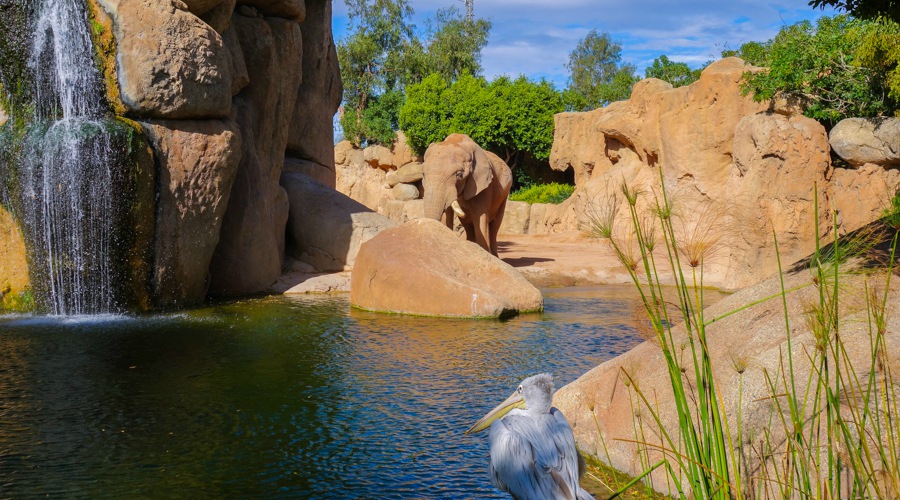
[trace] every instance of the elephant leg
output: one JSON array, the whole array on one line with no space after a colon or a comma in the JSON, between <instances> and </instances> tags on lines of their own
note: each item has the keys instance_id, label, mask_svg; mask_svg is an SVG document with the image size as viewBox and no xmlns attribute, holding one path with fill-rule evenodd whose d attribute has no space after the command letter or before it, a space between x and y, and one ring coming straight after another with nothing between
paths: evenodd
<instances>
[{"instance_id":1,"label":"elephant leg","mask_svg":"<svg viewBox=\"0 0 900 500\"><path fill-rule=\"evenodd\" d=\"M501 203L494 219L490 223L490 250L493 255L498 257L498 249L497 238L502 221L504 217L505 212L506 198Z\"/></svg>"},{"instance_id":2,"label":"elephant leg","mask_svg":"<svg viewBox=\"0 0 900 500\"><path fill-rule=\"evenodd\" d=\"M462 223L463 228L464 227L466 235L466 239L469 241L476 241L476 236L474 224L470 223Z\"/></svg>"},{"instance_id":3,"label":"elephant leg","mask_svg":"<svg viewBox=\"0 0 900 500\"><path fill-rule=\"evenodd\" d=\"M475 227L475 232L476 242L487 251L493 254L492 248L490 246L490 229L487 213L479 214L479 215L476 221L477 227Z\"/></svg>"}]
</instances>

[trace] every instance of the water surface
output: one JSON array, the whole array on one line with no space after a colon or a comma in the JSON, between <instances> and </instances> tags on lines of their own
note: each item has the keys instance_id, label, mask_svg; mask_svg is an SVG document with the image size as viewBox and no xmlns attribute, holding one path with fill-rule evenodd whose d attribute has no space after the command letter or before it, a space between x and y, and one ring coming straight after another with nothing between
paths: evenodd
<instances>
[{"instance_id":1,"label":"water surface","mask_svg":"<svg viewBox=\"0 0 900 500\"><path fill-rule=\"evenodd\" d=\"M105 316L74 318L0 316L0 497L49 496L72 498L267 498L505 498L489 484L487 433L467 437L462 433L478 418L507 396L522 378L541 371L552 371L559 386L638 343L630 319L636 299L628 287L545 289L546 311L505 321L455 320L386 315L351 310L346 296L253 299L174 314L140 317Z\"/></svg>"}]
</instances>

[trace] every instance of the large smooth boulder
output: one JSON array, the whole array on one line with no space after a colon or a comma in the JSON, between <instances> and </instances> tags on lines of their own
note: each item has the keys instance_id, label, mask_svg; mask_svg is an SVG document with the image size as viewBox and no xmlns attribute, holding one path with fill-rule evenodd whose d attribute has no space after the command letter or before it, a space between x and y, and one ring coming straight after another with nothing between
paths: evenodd
<instances>
[{"instance_id":1,"label":"large smooth boulder","mask_svg":"<svg viewBox=\"0 0 900 500\"><path fill-rule=\"evenodd\" d=\"M439 222L431 219L417 219L385 230L361 246L351 278L351 305L368 310L421 315L463 317L506 317L521 312L541 310L543 303L542 294L511 266L486 252L477 244L465 240Z\"/></svg>"},{"instance_id":2,"label":"large smooth boulder","mask_svg":"<svg viewBox=\"0 0 900 500\"><path fill-rule=\"evenodd\" d=\"M858 167L868 163L886 167L900 165L900 118L849 118L841 121L833 127L829 135L830 144L835 153L850 164Z\"/></svg>"},{"instance_id":3,"label":"large smooth boulder","mask_svg":"<svg viewBox=\"0 0 900 500\"><path fill-rule=\"evenodd\" d=\"M284 163L288 134L301 79L301 35L299 25L295 22L274 17L264 19L235 14L232 20L250 76L250 84L234 98L233 115L240 128L242 140L242 155L223 222L220 240L210 266L210 294L220 296L240 296L265 291L279 277L284 253L284 233L288 216L288 201L286 193L279 183Z\"/></svg>"},{"instance_id":4,"label":"large smooth boulder","mask_svg":"<svg viewBox=\"0 0 900 500\"><path fill-rule=\"evenodd\" d=\"M290 213L287 229L287 251L290 256L323 271L343 271L353 268L361 245L385 229L398 224L329 187L303 174L286 172L281 176L281 183L287 193L290 204Z\"/></svg>"},{"instance_id":5,"label":"large smooth boulder","mask_svg":"<svg viewBox=\"0 0 900 500\"><path fill-rule=\"evenodd\" d=\"M341 102L343 90L335 45L332 34L332 0L308 0L306 7L306 17L301 25L303 53L303 77L290 126L288 149L290 155L320 164L334 176L333 125L333 117Z\"/></svg>"},{"instance_id":6,"label":"large smooth boulder","mask_svg":"<svg viewBox=\"0 0 900 500\"><path fill-rule=\"evenodd\" d=\"M298 22L303 22L306 15L306 5L304 0L238 0L237 4L251 6L257 9L267 17L279 17L289 19Z\"/></svg>"},{"instance_id":7,"label":"large smooth boulder","mask_svg":"<svg viewBox=\"0 0 900 500\"><path fill-rule=\"evenodd\" d=\"M230 112L232 79L230 56L219 33L209 25L190 12L185 4L176 0L98 0L113 20L117 47L117 70L121 98L129 115L147 118L226 118Z\"/></svg>"},{"instance_id":8,"label":"large smooth boulder","mask_svg":"<svg viewBox=\"0 0 900 500\"><path fill-rule=\"evenodd\" d=\"M194 305L206 299L210 263L219 238L221 226L241 156L241 136L236 124L229 120L168 121L162 120L142 124L155 152L158 174L159 192L153 280L154 293L157 304L164 307Z\"/></svg>"}]
</instances>

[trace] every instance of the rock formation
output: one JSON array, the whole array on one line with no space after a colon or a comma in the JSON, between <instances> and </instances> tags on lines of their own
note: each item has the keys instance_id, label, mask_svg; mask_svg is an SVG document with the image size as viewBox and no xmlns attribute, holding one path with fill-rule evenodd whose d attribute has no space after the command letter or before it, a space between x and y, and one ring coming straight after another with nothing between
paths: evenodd
<instances>
[{"instance_id":1,"label":"rock formation","mask_svg":"<svg viewBox=\"0 0 900 500\"><path fill-rule=\"evenodd\" d=\"M351 278L351 304L362 309L421 315L467 317L505 317L521 312L541 310L543 302L540 292L512 267L486 252L478 245L460 238L440 222L429 219L417 219L383 231L361 246Z\"/></svg>"},{"instance_id":2,"label":"rock formation","mask_svg":"<svg viewBox=\"0 0 900 500\"><path fill-rule=\"evenodd\" d=\"M738 289L769 277L777 270L772 231L777 234L783 262L791 262L811 252L816 224L826 236L832 225L831 208L848 215L837 220L841 233L851 231L872 220L871 215L880 211L896 183L896 174L885 169L861 171L833 168L825 129L817 122L799 115L799 108L782 103L755 103L740 91L741 74L756 69L735 58L726 58L709 65L695 84L675 89L661 80L649 79L636 83L630 99L587 113L564 113L557 115L551 166L559 170L574 169L577 191L565 204L541 208L539 231L555 232L573 230L586 219L584 215L617 197L623 181L644 194L645 204L661 193L661 178L685 226L685 240L697 234L696 216L706 214L713 251L706 255L705 283L727 289ZM819 214L812 207L818 196ZM534 206L529 219L536 219Z\"/></svg>"},{"instance_id":3,"label":"rock formation","mask_svg":"<svg viewBox=\"0 0 900 500\"><path fill-rule=\"evenodd\" d=\"M29 286L28 268L25 251L25 244L18 226L6 210L0 205L0 258L0 309L7 308L15 308L22 299Z\"/></svg>"},{"instance_id":4,"label":"rock formation","mask_svg":"<svg viewBox=\"0 0 900 500\"><path fill-rule=\"evenodd\" d=\"M98 0L114 26L118 84L126 115L141 120L156 149L161 181L154 284L159 306L197 304L209 293L216 295L242 295L265 290L280 276L289 206L304 200L290 200L279 182L286 162L285 152L290 150L289 164L303 163L325 181L334 180L331 122L342 92L331 30L331 0L232 0L150 1Z\"/></svg>"},{"instance_id":5,"label":"rock formation","mask_svg":"<svg viewBox=\"0 0 900 500\"><path fill-rule=\"evenodd\" d=\"M716 321L707 327L706 334L720 404L731 431L734 447L725 453L744 454L750 468L759 463L759 454L771 446L777 457L784 438L783 419L774 403L767 375L777 388L782 386L787 355L792 354L796 380L806 382L812 368L810 360L820 344L806 317L812 305L819 305L819 291L807 266L799 266L785 277L785 288L798 290L787 294L787 311L790 317L793 352L788 352L784 311L780 296L781 282L775 277L737 292L705 310L705 318L715 318L749 304L754 305ZM678 440L678 422L668 370L661 347L655 341L647 341L626 353L594 368L557 392L553 402L565 415L573 428L579 448L628 474L637 475L645 470L647 464L641 461L635 441L649 441L658 444L659 429L651 412L639 399L635 387L648 398L669 435ZM872 340L864 298L878 288L877 296L884 297L885 274L868 275L856 273L841 276L840 337L855 370L865 385L872 364ZM900 316L889 312L884 336L879 341L887 350L886 357L894 374L900 367L896 356L900 340ZM689 347L680 356L686 369L683 376L687 386L697 387ZM673 486L661 468L651 476L654 488L664 492ZM900 293L896 280L892 279L887 304L896 304ZM674 328L675 345L687 345L683 326ZM656 452L651 452L650 464L661 458ZM876 376L882 380L885 370L883 364ZM752 477L765 477L760 473L751 471ZM742 432L738 434L739 414Z\"/></svg>"},{"instance_id":6,"label":"rock formation","mask_svg":"<svg viewBox=\"0 0 900 500\"><path fill-rule=\"evenodd\" d=\"M398 224L390 219L373 211L361 204L303 174L285 172L280 180L290 199L304 201L291 205L287 231L287 252L289 256L323 271L346 271L353 268L360 245L385 229Z\"/></svg>"},{"instance_id":7,"label":"rock formation","mask_svg":"<svg viewBox=\"0 0 900 500\"><path fill-rule=\"evenodd\" d=\"M860 167L866 164L872 164L884 167L896 166L900 165L900 118L878 118L874 119L858 118L848 118L837 123L829 134L830 144L836 154L853 166Z\"/></svg>"}]
</instances>

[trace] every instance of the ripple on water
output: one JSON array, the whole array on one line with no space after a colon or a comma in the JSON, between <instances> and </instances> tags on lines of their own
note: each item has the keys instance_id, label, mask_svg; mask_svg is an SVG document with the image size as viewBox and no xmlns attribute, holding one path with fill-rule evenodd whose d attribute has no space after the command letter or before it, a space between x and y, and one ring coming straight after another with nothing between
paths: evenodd
<instances>
[{"instance_id":1,"label":"ripple on water","mask_svg":"<svg viewBox=\"0 0 900 500\"><path fill-rule=\"evenodd\" d=\"M382 498L503 498L489 483L487 435L464 436L464 429L505 397L523 377L542 371L553 372L559 386L638 342L629 324L635 297L624 291L597 289L546 290L546 311L502 321L442 319L384 315L351 310L346 297L270 298L217 305L176 314L66 320L37 317L0 317L0 483L6 496L58 494L71 498L141 496L178 497L190 490L217 497Z\"/></svg>"}]
</instances>

